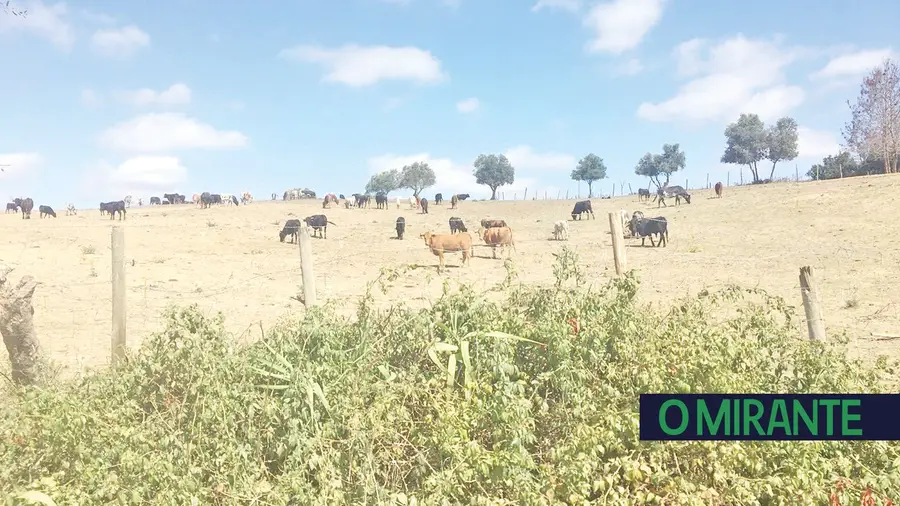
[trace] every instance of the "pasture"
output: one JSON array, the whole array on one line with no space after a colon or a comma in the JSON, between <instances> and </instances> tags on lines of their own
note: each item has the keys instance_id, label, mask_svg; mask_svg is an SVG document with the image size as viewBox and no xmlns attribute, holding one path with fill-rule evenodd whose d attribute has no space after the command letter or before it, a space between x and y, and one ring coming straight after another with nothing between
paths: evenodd
<instances>
[{"instance_id":1,"label":"pasture","mask_svg":"<svg viewBox=\"0 0 900 506\"><path fill-rule=\"evenodd\" d=\"M22 220L20 214L0 216L0 260L16 268L13 279L29 273L40 282L34 297L36 330L48 355L73 370L109 363L111 318L110 227L114 224L125 228L128 346L132 347L161 326L160 313L168 305L197 303L205 312L223 311L227 328L240 341L254 340L281 317L302 312L298 246L277 240L285 220L323 213L336 224L328 226L328 239L312 239L317 289L321 302L334 302L340 311L353 312L368 283L379 277L383 267L392 271L382 289L373 290L378 305L402 302L414 306L424 306L441 295L444 280L458 280L486 290L507 277L501 254L494 260L488 248L476 247L472 266L459 268L460 254L446 254L447 272L437 274L437 262L418 235L428 230L449 234L448 218L461 216L473 237L481 217L505 219L513 230L517 252L512 255L518 280L532 284L553 283L553 254L567 246L577 251L587 278L604 284L614 273L607 212L625 209L668 218L670 242L666 248L640 247L640 240L627 239L627 268L636 269L642 282L639 297L646 302L661 302L730 284L758 287L785 298L802 315L798 273L801 265L815 266L829 335L846 330L856 342L854 349L864 357L879 353L900 356L900 341L872 341L869 333L900 334L900 297L893 283L900 278L900 252L886 218L900 186L898 176L872 176L820 182L775 184L726 188L722 199L715 199L713 190L692 190L693 204L657 209L657 204L639 203L636 195L603 200L592 199L596 220L569 221L570 241L552 241L553 221L569 218L574 200L463 201L457 210L431 202L427 216L391 203L388 210L344 208L343 203L322 211L322 199L272 202L260 198L248 206L199 209L192 205L130 207L125 221L100 216L98 209L80 209L77 216ZM406 239L396 241L394 225L398 216L406 217ZM429 200L439 187L423 192Z\"/></svg>"}]
</instances>

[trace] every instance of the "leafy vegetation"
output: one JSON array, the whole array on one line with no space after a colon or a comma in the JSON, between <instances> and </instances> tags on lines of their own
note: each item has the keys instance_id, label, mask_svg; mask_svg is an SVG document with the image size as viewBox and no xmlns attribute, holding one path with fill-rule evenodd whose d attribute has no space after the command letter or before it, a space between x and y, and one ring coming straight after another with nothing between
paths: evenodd
<instances>
[{"instance_id":1,"label":"leafy vegetation","mask_svg":"<svg viewBox=\"0 0 900 506\"><path fill-rule=\"evenodd\" d=\"M589 188L588 198L592 197L592 186L593 182L607 178L607 168L602 158L592 153L584 157L579 161L577 167L571 172L571 178L576 181L582 181L587 183Z\"/></svg>"},{"instance_id":2,"label":"leafy vegetation","mask_svg":"<svg viewBox=\"0 0 900 506\"><path fill-rule=\"evenodd\" d=\"M513 184L515 179L515 170L505 155L491 155L480 154L473 163L473 174L476 178L476 183L482 185L488 186L492 191L491 200L496 200L496 195L497 189L501 186Z\"/></svg>"},{"instance_id":3,"label":"leafy vegetation","mask_svg":"<svg viewBox=\"0 0 900 506\"><path fill-rule=\"evenodd\" d=\"M863 79L860 89L860 93L855 104L848 103L852 117L842 130L846 145L862 159L881 159L884 173L896 173L900 159L900 129L897 124L900 119L900 66L888 58L875 68Z\"/></svg>"},{"instance_id":4,"label":"leafy vegetation","mask_svg":"<svg viewBox=\"0 0 900 506\"><path fill-rule=\"evenodd\" d=\"M846 150L835 156L826 156L821 163L813 165L805 175L813 180L823 180L874 174L880 173L883 169L883 162L875 159L870 159L859 161Z\"/></svg>"},{"instance_id":5,"label":"leafy vegetation","mask_svg":"<svg viewBox=\"0 0 900 506\"><path fill-rule=\"evenodd\" d=\"M635 169L635 174L648 177L659 189L667 186L673 173L684 169L686 165L686 156L684 152L680 150L679 144L664 144L662 154L656 154L646 153L639 161ZM662 183L660 178L664 175L665 179Z\"/></svg>"},{"instance_id":6,"label":"leafy vegetation","mask_svg":"<svg viewBox=\"0 0 900 506\"><path fill-rule=\"evenodd\" d=\"M868 368L845 357L843 343L828 345L798 339L797 319L783 301L760 292L733 288L681 301L666 313L637 305L638 280L632 275L591 290L576 255L564 248L557 258L554 286L528 286L513 281L516 272L507 264L507 299L494 303L464 286L452 294L447 283L442 297L428 310L374 310L371 295L363 299L353 320L338 317L330 306L312 309L300 321L285 321L252 346L240 347L223 331L222 316L208 317L195 307L168 310L165 330L146 339L140 351L115 370L94 373L79 381L23 390L0 407L0 494L22 504L48 496L60 504L496 504L767 504L826 504L832 492L845 505L865 491L880 497L900 495L900 444L883 442L639 442L638 395L644 392L879 392L896 387L885 384L886 362Z\"/></svg>"},{"instance_id":7,"label":"leafy vegetation","mask_svg":"<svg viewBox=\"0 0 900 506\"><path fill-rule=\"evenodd\" d=\"M765 160L772 162L772 167L768 181L772 180L777 163L781 161L789 161L795 159L798 155L798 125L793 118L785 117L778 120L776 124L767 128L757 114L741 114L738 120L728 125L725 130L726 148L721 158L721 162L728 164L747 165L750 169L754 183L765 182L759 177L758 162Z\"/></svg>"},{"instance_id":8,"label":"leafy vegetation","mask_svg":"<svg viewBox=\"0 0 900 506\"><path fill-rule=\"evenodd\" d=\"M365 193L380 193L387 194L400 188L401 186L401 179L400 170L394 169L377 173L371 176L371 177L365 188Z\"/></svg>"},{"instance_id":9,"label":"leafy vegetation","mask_svg":"<svg viewBox=\"0 0 900 506\"><path fill-rule=\"evenodd\" d=\"M427 162L416 161L409 165L404 166L400 172L399 181L399 187L413 190L414 196L418 196L422 190L436 184L436 175Z\"/></svg>"}]
</instances>

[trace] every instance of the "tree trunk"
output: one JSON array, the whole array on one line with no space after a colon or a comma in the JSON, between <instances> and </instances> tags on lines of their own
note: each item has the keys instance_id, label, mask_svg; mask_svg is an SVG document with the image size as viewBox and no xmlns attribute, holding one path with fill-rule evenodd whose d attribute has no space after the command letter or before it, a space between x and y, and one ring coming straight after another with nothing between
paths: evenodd
<instances>
[{"instance_id":1,"label":"tree trunk","mask_svg":"<svg viewBox=\"0 0 900 506\"><path fill-rule=\"evenodd\" d=\"M588 198L592 198L592 181L587 181L587 183L589 187L589 193Z\"/></svg>"},{"instance_id":2,"label":"tree trunk","mask_svg":"<svg viewBox=\"0 0 900 506\"><path fill-rule=\"evenodd\" d=\"M774 176L775 166L776 168L777 161L775 162L773 162L772 168L770 174L770 180L773 180Z\"/></svg>"},{"instance_id":3,"label":"tree trunk","mask_svg":"<svg viewBox=\"0 0 900 506\"><path fill-rule=\"evenodd\" d=\"M496 186L491 186L492 194L491 200L496 200L496 194L498 187Z\"/></svg>"},{"instance_id":4,"label":"tree trunk","mask_svg":"<svg viewBox=\"0 0 900 506\"><path fill-rule=\"evenodd\" d=\"M37 283L33 276L24 275L15 287L8 283L7 274L13 270L8 267L0 267L0 333L9 354L12 367L12 380L17 385L38 385L42 378L43 358L33 323L33 312L32 299Z\"/></svg>"}]
</instances>

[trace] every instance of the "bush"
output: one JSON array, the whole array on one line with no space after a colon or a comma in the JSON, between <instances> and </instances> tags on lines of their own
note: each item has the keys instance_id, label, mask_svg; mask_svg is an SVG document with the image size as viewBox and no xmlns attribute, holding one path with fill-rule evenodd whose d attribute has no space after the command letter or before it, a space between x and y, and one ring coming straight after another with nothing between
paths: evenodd
<instances>
[{"instance_id":1,"label":"bush","mask_svg":"<svg viewBox=\"0 0 900 506\"><path fill-rule=\"evenodd\" d=\"M569 273L571 253L558 256L558 283L550 287L511 286L505 303L493 303L465 288L442 297L428 310L375 311L365 297L353 322L337 317L328 307L311 310L301 320L280 325L259 342L240 349L224 331L221 317L206 317L195 307L168 310L166 330L147 339L141 350L116 370L94 373L78 381L21 391L0 417L0 494L42 491L61 504L631 504L825 504L833 492L846 505L866 489L880 497L900 495L900 445L886 442L640 442L638 438L638 395L643 392L882 392L888 367L883 359L871 368L846 358L842 344L824 345L799 339L793 315L780 299L734 288L685 300L664 314L635 305L638 282L632 275L597 290L585 289L583 278ZM739 312L723 319L717 310L738 304Z\"/></svg>"}]
</instances>

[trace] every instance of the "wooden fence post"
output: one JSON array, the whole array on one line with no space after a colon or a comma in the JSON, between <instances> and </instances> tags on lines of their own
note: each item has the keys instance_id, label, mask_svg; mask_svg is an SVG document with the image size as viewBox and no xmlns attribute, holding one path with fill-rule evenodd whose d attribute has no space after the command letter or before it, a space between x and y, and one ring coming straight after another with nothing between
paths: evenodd
<instances>
[{"instance_id":1,"label":"wooden fence post","mask_svg":"<svg viewBox=\"0 0 900 506\"><path fill-rule=\"evenodd\" d=\"M685 190L689 189L689 181L690 180L686 179L685 186L684 185Z\"/></svg>"},{"instance_id":2,"label":"wooden fence post","mask_svg":"<svg viewBox=\"0 0 900 506\"><path fill-rule=\"evenodd\" d=\"M626 270L626 260L621 215L617 212L609 212L609 218L610 232L612 240L614 262L617 276L623 276Z\"/></svg>"},{"instance_id":3,"label":"wooden fence post","mask_svg":"<svg viewBox=\"0 0 900 506\"><path fill-rule=\"evenodd\" d=\"M615 197L615 185L613 182L611 192L611 197Z\"/></svg>"},{"instance_id":4,"label":"wooden fence post","mask_svg":"<svg viewBox=\"0 0 900 506\"><path fill-rule=\"evenodd\" d=\"M567 201L569 198L569 191L567 188L566 199Z\"/></svg>"},{"instance_id":5,"label":"wooden fence post","mask_svg":"<svg viewBox=\"0 0 900 506\"><path fill-rule=\"evenodd\" d=\"M527 194L528 188L526 187L524 192L523 199L523 200L527 200Z\"/></svg>"},{"instance_id":6,"label":"wooden fence post","mask_svg":"<svg viewBox=\"0 0 900 506\"><path fill-rule=\"evenodd\" d=\"M557 198L555 199L559 200L560 198L561 193L561 189L559 190L558 191Z\"/></svg>"},{"instance_id":7,"label":"wooden fence post","mask_svg":"<svg viewBox=\"0 0 900 506\"><path fill-rule=\"evenodd\" d=\"M726 186L730 186L730 170L727 174L727 181Z\"/></svg>"},{"instance_id":8,"label":"wooden fence post","mask_svg":"<svg viewBox=\"0 0 900 506\"><path fill-rule=\"evenodd\" d=\"M820 341L824 342L826 340L825 325L822 315L817 287L815 280L814 271L812 266L805 266L800 268L800 275L801 293L807 322L809 339L815 341Z\"/></svg>"},{"instance_id":9,"label":"wooden fence post","mask_svg":"<svg viewBox=\"0 0 900 506\"><path fill-rule=\"evenodd\" d=\"M634 195L634 193L631 185L629 181L628 185L629 187L629 193L630 195Z\"/></svg>"},{"instance_id":10,"label":"wooden fence post","mask_svg":"<svg viewBox=\"0 0 900 506\"><path fill-rule=\"evenodd\" d=\"M303 287L304 306L311 307L317 304L317 297L315 285L315 279L312 256L312 240L309 233L309 227L303 224L298 231L298 240L301 264L301 272Z\"/></svg>"},{"instance_id":11,"label":"wooden fence post","mask_svg":"<svg viewBox=\"0 0 900 506\"><path fill-rule=\"evenodd\" d=\"M706 178L706 189L710 189L709 173L707 173Z\"/></svg>"},{"instance_id":12,"label":"wooden fence post","mask_svg":"<svg viewBox=\"0 0 900 506\"><path fill-rule=\"evenodd\" d=\"M124 229L119 226L113 226L111 232L111 249L112 263L111 267L112 295L112 327L111 350L111 362L113 366L125 358L126 340L126 288L124 250L125 246L124 237Z\"/></svg>"}]
</instances>

